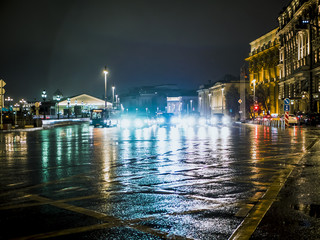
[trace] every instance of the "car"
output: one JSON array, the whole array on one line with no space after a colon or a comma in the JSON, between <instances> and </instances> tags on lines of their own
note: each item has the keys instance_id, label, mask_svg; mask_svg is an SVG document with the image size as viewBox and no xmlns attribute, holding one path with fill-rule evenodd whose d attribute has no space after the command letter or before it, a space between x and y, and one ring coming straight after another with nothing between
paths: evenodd
<instances>
[{"instance_id":1,"label":"car","mask_svg":"<svg viewBox=\"0 0 320 240\"><path fill-rule=\"evenodd\" d=\"M138 114L126 114L121 117L120 123L120 127L123 128L129 129L136 128L144 128L148 127L152 125L152 121L150 117L146 114L136 113Z\"/></svg>"},{"instance_id":2,"label":"car","mask_svg":"<svg viewBox=\"0 0 320 240\"><path fill-rule=\"evenodd\" d=\"M231 124L231 120L230 117L222 113L216 113L212 115L210 122L211 125L227 125Z\"/></svg>"},{"instance_id":3,"label":"car","mask_svg":"<svg viewBox=\"0 0 320 240\"><path fill-rule=\"evenodd\" d=\"M320 113L310 113L312 114L307 114L305 118L305 123L309 125L316 125L320 124Z\"/></svg>"},{"instance_id":4,"label":"car","mask_svg":"<svg viewBox=\"0 0 320 240\"><path fill-rule=\"evenodd\" d=\"M174 114L172 113L162 113L157 116L157 120L156 121L159 126L169 126L178 124L180 120L179 119L178 117L174 116Z\"/></svg>"},{"instance_id":5,"label":"car","mask_svg":"<svg viewBox=\"0 0 320 240\"><path fill-rule=\"evenodd\" d=\"M289 124L298 125L300 122L299 118L293 114L289 114L288 122ZM285 117L283 114L281 118L283 121L285 118Z\"/></svg>"}]
</instances>

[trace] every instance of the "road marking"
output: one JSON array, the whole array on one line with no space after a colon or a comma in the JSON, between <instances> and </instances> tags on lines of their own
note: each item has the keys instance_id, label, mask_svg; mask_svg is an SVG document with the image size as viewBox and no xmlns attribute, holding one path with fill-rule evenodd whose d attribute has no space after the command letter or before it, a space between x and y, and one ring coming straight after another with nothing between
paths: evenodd
<instances>
[{"instance_id":1,"label":"road marking","mask_svg":"<svg viewBox=\"0 0 320 240\"><path fill-rule=\"evenodd\" d=\"M29 197L34 200L38 201L44 204L48 204L53 206L71 211L89 216L103 221L108 221L105 223L95 225L73 228L56 231L28 236L22 237L16 239L40 239L54 237L71 234L94 230L99 229L107 228L118 227L122 226L134 229L157 236L162 238L183 239L191 239L186 237L185 237L168 233L142 225L138 225L139 222L154 219L149 217L145 218L129 220L122 220L115 217L111 216L92 210L80 207L75 206L62 202L57 201L53 201L47 198L36 195L30 195Z\"/></svg>"},{"instance_id":2,"label":"road marking","mask_svg":"<svg viewBox=\"0 0 320 240\"><path fill-rule=\"evenodd\" d=\"M13 193L20 192L24 192L28 190L36 188L41 187L52 184L60 183L60 182L69 180L73 178L77 178L82 176L83 174L84 176L90 174L90 172L86 173L84 173L71 176L64 178L63 178L48 182L46 182L39 184L27 187L26 187L19 189L10 190L6 192L0 194L0 197L12 194Z\"/></svg>"},{"instance_id":3,"label":"road marking","mask_svg":"<svg viewBox=\"0 0 320 240\"><path fill-rule=\"evenodd\" d=\"M303 159L306 153L301 157L293 159L293 163L289 164L287 168L281 171L279 176L275 179L262 198L252 209L246 217L230 237L229 240L248 240L252 235L271 206L275 200L280 191L289 177L297 164ZM316 139L305 149L310 150L320 139Z\"/></svg>"},{"instance_id":4,"label":"road marking","mask_svg":"<svg viewBox=\"0 0 320 240\"><path fill-rule=\"evenodd\" d=\"M51 204L55 202L67 202L83 200L89 199L103 197L108 196L111 194L107 194L103 195L93 195L78 197L64 199L48 201L44 201L33 203L26 203L11 205L0 207L0 210L6 210L20 208L31 207L35 206L46 205ZM30 195L26 195L25 198L32 198L32 196Z\"/></svg>"}]
</instances>

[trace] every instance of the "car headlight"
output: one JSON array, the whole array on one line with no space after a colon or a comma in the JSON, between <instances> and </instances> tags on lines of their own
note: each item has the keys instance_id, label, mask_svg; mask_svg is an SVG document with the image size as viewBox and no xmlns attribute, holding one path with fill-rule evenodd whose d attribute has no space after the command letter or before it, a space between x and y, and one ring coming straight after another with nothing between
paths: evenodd
<instances>
[{"instance_id":1,"label":"car headlight","mask_svg":"<svg viewBox=\"0 0 320 240\"><path fill-rule=\"evenodd\" d=\"M228 117L223 117L222 119L222 123L225 124L229 124L230 121Z\"/></svg>"},{"instance_id":2,"label":"car headlight","mask_svg":"<svg viewBox=\"0 0 320 240\"><path fill-rule=\"evenodd\" d=\"M212 117L211 120L211 124L216 124L217 122L217 118L216 117Z\"/></svg>"},{"instance_id":3,"label":"car headlight","mask_svg":"<svg viewBox=\"0 0 320 240\"><path fill-rule=\"evenodd\" d=\"M140 128L143 126L143 121L140 119L136 119L134 122L135 127Z\"/></svg>"},{"instance_id":4,"label":"car headlight","mask_svg":"<svg viewBox=\"0 0 320 240\"><path fill-rule=\"evenodd\" d=\"M125 128L129 128L130 126L130 120L128 119L125 119L121 120L121 127Z\"/></svg>"},{"instance_id":5,"label":"car headlight","mask_svg":"<svg viewBox=\"0 0 320 240\"><path fill-rule=\"evenodd\" d=\"M172 117L170 121L172 124L178 124L179 122L179 118L177 117Z\"/></svg>"},{"instance_id":6,"label":"car headlight","mask_svg":"<svg viewBox=\"0 0 320 240\"><path fill-rule=\"evenodd\" d=\"M195 118L193 117L189 117L188 120L188 125L192 126L193 125L195 124Z\"/></svg>"},{"instance_id":7,"label":"car headlight","mask_svg":"<svg viewBox=\"0 0 320 240\"><path fill-rule=\"evenodd\" d=\"M165 122L165 119L163 118L158 118L157 120L159 124L160 122L160 124Z\"/></svg>"},{"instance_id":8,"label":"car headlight","mask_svg":"<svg viewBox=\"0 0 320 240\"><path fill-rule=\"evenodd\" d=\"M203 125L202 126L206 124L206 119L202 117L202 118L199 119L199 125Z\"/></svg>"}]
</instances>

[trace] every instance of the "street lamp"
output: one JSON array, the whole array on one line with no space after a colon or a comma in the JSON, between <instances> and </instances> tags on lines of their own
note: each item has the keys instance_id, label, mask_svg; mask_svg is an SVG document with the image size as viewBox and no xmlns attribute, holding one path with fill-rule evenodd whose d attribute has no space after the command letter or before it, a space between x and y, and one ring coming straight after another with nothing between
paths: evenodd
<instances>
[{"instance_id":1,"label":"street lamp","mask_svg":"<svg viewBox=\"0 0 320 240\"><path fill-rule=\"evenodd\" d=\"M107 75L108 73L107 68L105 65L105 70L103 71L105 76L105 109L107 109Z\"/></svg>"},{"instance_id":2,"label":"street lamp","mask_svg":"<svg viewBox=\"0 0 320 240\"><path fill-rule=\"evenodd\" d=\"M112 86L112 106L114 109L114 98L115 86Z\"/></svg>"},{"instance_id":3,"label":"street lamp","mask_svg":"<svg viewBox=\"0 0 320 240\"><path fill-rule=\"evenodd\" d=\"M116 105L116 109L118 109L118 95L115 95L115 100L116 104L114 105Z\"/></svg>"},{"instance_id":4,"label":"street lamp","mask_svg":"<svg viewBox=\"0 0 320 240\"><path fill-rule=\"evenodd\" d=\"M16 127L17 124L17 108L20 106L19 103L16 103L14 106L15 113L14 114L14 123Z\"/></svg>"},{"instance_id":5,"label":"street lamp","mask_svg":"<svg viewBox=\"0 0 320 240\"><path fill-rule=\"evenodd\" d=\"M224 100L223 102L224 91L224 87L221 88L222 94L221 98L222 104L222 113L224 113L224 108L223 104Z\"/></svg>"},{"instance_id":6,"label":"street lamp","mask_svg":"<svg viewBox=\"0 0 320 240\"><path fill-rule=\"evenodd\" d=\"M193 107L192 106L193 100L190 100L190 109L192 113L193 111Z\"/></svg>"},{"instance_id":7,"label":"street lamp","mask_svg":"<svg viewBox=\"0 0 320 240\"><path fill-rule=\"evenodd\" d=\"M61 100L61 96L59 95L57 95L56 97L57 103L58 111L57 115L58 113L58 120L59 118L59 101Z\"/></svg>"},{"instance_id":8,"label":"street lamp","mask_svg":"<svg viewBox=\"0 0 320 240\"><path fill-rule=\"evenodd\" d=\"M253 83L253 87L254 95L253 94L254 98L253 96L254 104L256 100L255 93L255 89L256 79L253 79L252 82Z\"/></svg>"},{"instance_id":9,"label":"street lamp","mask_svg":"<svg viewBox=\"0 0 320 240\"><path fill-rule=\"evenodd\" d=\"M10 109L11 106L10 102L14 101L13 100L12 98L8 97L5 99L5 101L10 103L7 103L10 105L8 105Z\"/></svg>"},{"instance_id":10,"label":"street lamp","mask_svg":"<svg viewBox=\"0 0 320 240\"><path fill-rule=\"evenodd\" d=\"M67 98L68 112L68 120L70 117L70 108L69 110L70 104L70 98Z\"/></svg>"},{"instance_id":11,"label":"street lamp","mask_svg":"<svg viewBox=\"0 0 320 240\"><path fill-rule=\"evenodd\" d=\"M42 95L41 95L43 99L44 103L44 121L46 118L46 108L45 103L47 96L46 92L47 91L43 90Z\"/></svg>"}]
</instances>

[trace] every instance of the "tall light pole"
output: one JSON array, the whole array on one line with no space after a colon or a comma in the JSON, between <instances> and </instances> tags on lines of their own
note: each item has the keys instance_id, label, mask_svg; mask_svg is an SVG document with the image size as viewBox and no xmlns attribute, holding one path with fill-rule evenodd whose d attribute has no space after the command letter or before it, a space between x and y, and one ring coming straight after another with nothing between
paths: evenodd
<instances>
[{"instance_id":1,"label":"tall light pole","mask_svg":"<svg viewBox=\"0 0 320 240\"><path fill-rule=\"evenodd\" d=\"M68 120L70 117L70 98L67 98L68 112Z\"/></svg>"},{"instance_id":2,"label":"tall light pole","mask_svg":"<svg viewBox=\"0 0 320 240\"><path fill-rule=\"evenodd\" d=\"M103 72L104 72L105 78L105 109L107 109L107 75L108 73L106 65L105 68Z\"/></svg>"},{"instance_id":3,"label":"tall light pole","mask_svg":"<svg viewBox=\"0 0 320 240\"><path fill-rule=\"evenodd\" d=\"M211 116L211 95L213 94L209 93L208 95L209 101L208 108L209 106L209 116Z\"/></svg>"},{"instance_id":4,"label":"tall light pole","mask_svg":"<svg viewBox=\"0 0 320 240\"><path fill-rule=\"evenodd\" d=\"M57 101L58 113L58 120L59 118L59 101L61 100L61 96L59 95L56 96Z\"/></svg>"},{"instance_id":5,"label":"tall light pole","mask_svg":"<svg viewBox=\"0 0 320 240\"><path fill-rule=\"evenodd\" d=\"M192 107L193 100L190 100L190 111L193 112L193 105Z\"/></svg>"},{"instance_id":6,"label":"tall light pole","mask_svg":"<svg viewBox=\"0 0 320 240\"><path fill-rule=\"evenodd\" d=\"M223 102L224 92L224 87L221 88L222 93L221 97L222 105L222 113L224 113L224 108L223 104L224 100Z\"/></svg>"},{"instance_id":7,"label":"tall light pole","mask_svg":"<svg viewBox=\"0 0 320 240\"><path fill-rule=\"evenodd\" d=\"M16 103L14 106L15 113L14 114L14 126L18 125L17 124L17 108L20 106L19 103Z\"/></svg>"},{"instance_id":8,"label":"tall light pole","mask_svg":"<svg viewBox=\"0 0 320 240\"><path fill-rule=\"evenodd\" d=\"M11 102L14 100L12 98L8 97L4 100L7 102L8 102L9 106L8 104L8 108L12 107L11 104Z\"/></svg>"},{"instance_id":9,"label":"tall light pole","mask_svg":"<svg viewBox=\"0 0 320 240\"><path fill-rule=\"evenodd\" d=\"M114 108L114 96L115 90L115 86L112 86L112 108Z\"/></svg>"},{"instance_id":10,"label":"tall light pole","mask_svg":"<svg viewBox=\"0 0 320 240\"><path fill-rule=\"evenodd\" d=\"M255 94L255 87L256 79L253 79L252 81L253 85L253 89L254 93L253 98L255 104L256 99Z\"/></svg>"},{"instance_id":11,"label":"tall light pole","mask_svg":"<svg viewBox=\"0 0 320 240\"><path fill-rule=\"evenodd\" d=\"M42 96L44 103L44 121L46 118L46 109L45 102L47 97L46 90L43 90L42 95Z\"/></svg>"}]
</instances>

